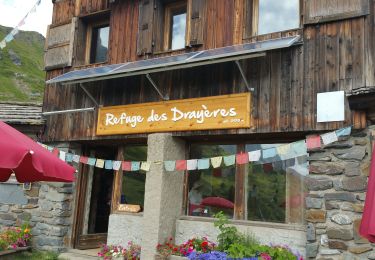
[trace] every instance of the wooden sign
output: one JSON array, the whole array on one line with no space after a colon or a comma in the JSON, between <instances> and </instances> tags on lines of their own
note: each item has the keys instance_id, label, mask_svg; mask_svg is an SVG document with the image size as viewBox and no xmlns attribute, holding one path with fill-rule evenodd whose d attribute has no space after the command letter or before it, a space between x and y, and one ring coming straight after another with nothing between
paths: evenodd
<instances>
[{"instance_id":1,"label":"wooden sign","mask_svg":"<svg viewBox=\"0 0 375 260\"><path fill-rule=\"evenodd\" d=\"M250 93L237 94L200 98L138 104L121 106L105 107L99 109L98 114L97 135L104 135L127 134L158 132L181 131L208 130L219 129L246 128L250 127Z\"/></svg>"},{"instance_id":2,"label":"wooden sign","mask_svg":"<svg viewBox=\"0 0 375 260\"><path fill-rule=\"evenodd\" d=\"M141 211L141 209L140 205L125 204L121 204L119 205L118 206L118 211L134 213L137 213Z\"/></svg>"}]
</instances>

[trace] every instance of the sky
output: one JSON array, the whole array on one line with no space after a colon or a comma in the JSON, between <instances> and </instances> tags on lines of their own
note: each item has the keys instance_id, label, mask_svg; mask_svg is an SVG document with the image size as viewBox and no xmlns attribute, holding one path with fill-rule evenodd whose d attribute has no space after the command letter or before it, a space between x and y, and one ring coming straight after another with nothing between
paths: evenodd
<instances>
[{"instance_id":1,"label":"sky","mask_svg":"<svg viewBox=\"0 0 375 260\"><path fill-rule=\"evenodd\" d=\"M0 0L0 25L11 27L15 27L32 8L38 0ZM24 25L19 28L20 30L31 31L37 31L46 37L47 25L51 24L52 16L52 10L53 6L51 0L41 0L41 4L37 7L36 12L29 15Z\"/></svg>"}]
</instances>

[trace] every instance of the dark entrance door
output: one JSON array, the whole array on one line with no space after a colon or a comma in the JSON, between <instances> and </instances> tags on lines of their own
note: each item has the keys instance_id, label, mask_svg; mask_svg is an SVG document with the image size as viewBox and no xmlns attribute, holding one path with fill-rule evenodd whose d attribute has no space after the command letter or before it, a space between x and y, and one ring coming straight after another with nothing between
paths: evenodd
<instances>
[{"instance_id":1,"label":"dark entrance door","mask_svg":"<svg viewBox=\"0 0 375 260\"><path fill-rule=\"evenodd\" d=\"M76 203L75 218L73 230L73 247L79 249L87 249L99 247L101 243L106 243L107 238L108 224L111 206L111 198L114 175L114 171L86 165L83 164L77 181L76 196ZM117 148L107 147L94 147L87 150L90 157L109 159L113 160L116 156Z\"/></svg>"}]
</instances>

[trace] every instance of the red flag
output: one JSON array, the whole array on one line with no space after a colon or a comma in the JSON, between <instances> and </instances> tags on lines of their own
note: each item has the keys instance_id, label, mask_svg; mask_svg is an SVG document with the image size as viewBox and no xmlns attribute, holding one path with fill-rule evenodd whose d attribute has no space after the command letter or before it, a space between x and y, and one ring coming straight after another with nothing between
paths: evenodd
<instances>
[{"instance_id":1,"label":"red flag","mask_svg":"<svg viewBox=\"0 0 375 260\"><path fill-rule=\"evenodd\" d=\"M122 164L122 170L125 171L131 171L131 162L129 161L123 161Z\"/></svg>"},{"instance_id":2,"label":"red flag","mask_svg":"<svg viewBox=\"0 0 375 260\"><path fill-rule=\"evenodd\" d=\"M321 140L319 135L314 135L316 136L308 136L306 140L306 142L308 150L311 150L315 148L320 148L321 146Z\"/></svg>"},{"instance_id":3,"label":"red flag","mask_svg":"<svg viewBox=\"0 0 375 260\"><path fill-rule=\"evenodd\" d=\"M249 162L249 160L248 153L246 152L244 153L242 153L236 154L236 160L237 164L245 164Z\"/></svg>"},{"instance_id":4,"label":"red flag","mask_svg":"<svg viewBox=\"0 0 375 260\"><path fill-rule=\"evenodd\" d=\"M185 160L177 160L176 163L176 170L179 171L183 171L187 169L187 161Z\"/></svg>"},{"instance_id":5,"label":"red flag","mask_svg":"<svg viewBox=\"0 0 375 260\"><path fill-rule=\"evenodd\" d=\"M56 157L59 156L59 150L57 148L53 148L52 153L52 154L56 156Z\"/></svg>"},{"instance_id":6,"label":"red flag","mask_svg":"<svg viewBox=\"0 0 375 260\"><path fill-rule=\"evenodd\" d=\"M375 204L374 206L375 200L374 201L375 191L375 145L374 145L372 157L372 159L370 171L368 182L367 192L365 202L364 210L361 223L359 230L360 235L361 235L369 240L370 242L375 243Z\"/></svg>"},{"instance_id":7,"label":"red flag","mask_svg":"<svg viewBox=\"0 0 375 260\"><path fill-rule=\"evenodd\" d=\"M81 156L80 158L80 162L86 164L87 164L88 161L88 157L84 156Z\"/></svg>"}]
</instances>

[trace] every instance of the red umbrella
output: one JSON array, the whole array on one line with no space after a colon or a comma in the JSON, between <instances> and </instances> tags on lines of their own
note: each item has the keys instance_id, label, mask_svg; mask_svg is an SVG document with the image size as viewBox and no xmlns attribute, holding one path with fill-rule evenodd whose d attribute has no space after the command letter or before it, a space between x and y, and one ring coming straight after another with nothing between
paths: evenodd
<instances>
[{"instance_id":1,"label":"red umbrella","mask_svg":"<svg viewBox=\"0 0 375 260\"><path fill-rule=\"evenodd\" d=\"M375 243L375 207L374 203L375 203L374 199L375 193L375 145L374 145L371 165L367 191L365 203L364 210L361 223L359 230L359 232L363 237L367 238L370 242Z\"/></svg>"},{"instance_id":2,"label":"red umbrella","mask_svg":"<svg viewBox=\"0 0 375 260\"><path fill-rule=\"evenodd\" d=\"M201 205L217 207L224 208L234 208L234 203L224 198L220 197L206 197L201 201Z\"/></svg>"},{"instance_id":3,"label":"red umbrella","mask_svg":"<svg viewBox=\"0 0 375 260\"><path fill-rule=\"evenodd\" d=\"M52 154L47 150L28 137L1 121L0 122L0 182L6 182L13 172L20 183L29 182L44 181L55 182L72 182L74 179L74 175L75 169Z\"/></svg>"}]
</instances>

